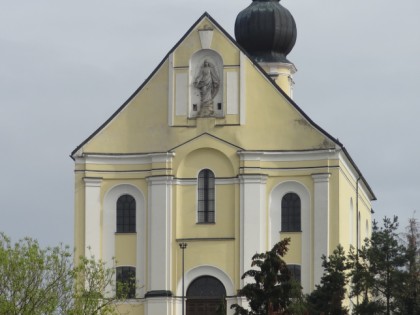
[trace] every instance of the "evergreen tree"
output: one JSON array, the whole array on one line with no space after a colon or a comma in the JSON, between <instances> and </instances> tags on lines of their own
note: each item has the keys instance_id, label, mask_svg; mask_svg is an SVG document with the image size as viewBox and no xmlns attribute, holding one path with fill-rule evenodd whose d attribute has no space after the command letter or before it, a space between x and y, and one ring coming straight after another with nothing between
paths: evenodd
<instances>
[{"instance_id":1,"label":"evergreen tree","mask_svg":"<svg viewBox=\"0 0 420 315\"><path fill-rule=\"evenodd\" d=\"M282 258L286 254L290 241L289 237L275 244L271 250L264 253L256 254L252 257L252 262L251 266L257 268L246 271L243 275L241 279L252 278L253 282L246 284L239 292L239 296L243 296L247 299L250 309L247 309L237 304L230 306L235 309L235 315L257 315L280 314L287 314L289 306L292 304L296 286L292 286L291 275L287 265Z\"/></svg>"},{"instance_id":2,"label":"evergreen tree","mask_svg":"<svg viewBox=\"0 0 420 315\"><path fill-rule=\"evenodd\" d=\"M406 233L403 234L403 243L406 247L406 257L407 259L405 269L406 273L404 276L401 287L396 296L396 301L402 314L409 315L415 315L420 314L420 223L414 218L410 218L406 229Z\"/></svg>"},{"instance_id":3,"label":"evergreen tree","mask_svg":"<svg viewBox=\"0 0 420 315\"><path fill-rule=\"evenodd\" d=\"M346 256L343 248L340 244L328 258L324 255L322 256L324 272L320 284L316 286L316 288L308 297L308 303L310 314L316 315L320 314L327 315L341 315L348 314L347 308L343 306L343 301L345 297L347 280L346 275L346 271L348 267Z\"/></svg>"},{"instance_id":4,"label":"evergreen tree","mask_svg":"<svg viewBox=\"0 0 420 315\"><path fill-rule=\"evenodd\" d=\"M385 217L383 220L383 226L379 227L376 221L373 222L373 231L370 239L366 239L365 244L362 248L351 253L349 257L352 267L350 274L352 279L351 283L352 291L351 295L356 298L355 314L400 314L401 310L397 298L400 293L406 274L403 268L406 263L406 254L404 246L399 244L397 231L398 227L398 217L392 219Z\"/></svg>"}]
</instances>

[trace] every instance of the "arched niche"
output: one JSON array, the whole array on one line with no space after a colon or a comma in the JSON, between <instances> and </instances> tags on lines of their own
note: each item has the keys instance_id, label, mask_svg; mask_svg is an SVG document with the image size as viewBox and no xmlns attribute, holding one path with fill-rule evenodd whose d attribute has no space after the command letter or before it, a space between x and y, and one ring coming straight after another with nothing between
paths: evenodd
<instances>
[{"instance_id":1,"label":"arched niche","mask_svg":"<svg viewBox=\"0 0 420 315\"><path fill-rule=\"evenodd\" d=\"M225 110L224 111L223 96L224 84L223 59L217 52L210 49L203 49L193 54L190 60L190 72L189 74L190 96L189 117L223 117Z\"/></svg>"}]
</instances>

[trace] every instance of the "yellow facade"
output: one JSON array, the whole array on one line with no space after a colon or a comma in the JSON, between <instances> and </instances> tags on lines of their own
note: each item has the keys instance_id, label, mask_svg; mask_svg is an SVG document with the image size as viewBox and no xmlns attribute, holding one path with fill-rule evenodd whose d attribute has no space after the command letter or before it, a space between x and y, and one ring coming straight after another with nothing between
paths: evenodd
<instances>
[{"instance_id":1,"label":"yellow facade","mask_svg":"<svg viewBox=\"0 0 420 315\"><path fill-rule=\"evenodd\" d=\"M90 247L95 256L105 260L115 256L118 266L135 266L138 287L136 298L118 307L132 314L180 314L182 271L182 253L178 243L186 242L184 267L187 286L199 277L207 274L221 281L225 287L229 303L237 303L236 292L243 286L242 273L250 267L251 254L268 250L283 237L291 237L291 247L286 259L288 263L301 266L305 292L311 291L320 278L320 254L330 254L339 243L347 248L370 234L371 202L375 197L343 146L310 120L294 102L269 77L259 65L249 58L211 17L205 14L165 58L152 75L107 122L72 153L75 163L75 232L76 256L89 254L85 248ZM195 56L200 56L222 60L220 96L223 114L219 116L192 117L191 88ZM212 170L215 178L215 219L209 224L197 223L197 176L204 169ZM281 202L284 195L291 192L298 193L302 204L302 232L280 232ZM134 233L115 233L115 202L123 193L135 196L137 225ZM212 29L210 45L200 39L199 30Z\"/></svg>"}]
</instances>

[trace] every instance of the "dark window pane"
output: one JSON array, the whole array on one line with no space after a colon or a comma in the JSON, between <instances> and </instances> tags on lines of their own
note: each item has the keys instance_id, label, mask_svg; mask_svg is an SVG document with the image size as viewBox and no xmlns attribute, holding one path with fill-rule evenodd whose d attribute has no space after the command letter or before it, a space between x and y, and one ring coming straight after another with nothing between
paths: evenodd
<instances>
[{"instance_id":1,"label":"dark window pane","mask_svg":"<svg viewBox=\"0 0 420 315\"><path fill-rule=\"evenodd\" d=\"M282 200L281 217L281 226L283 232L301 232L301 201L298 195L294 193L289 193L284 196Z\"/></svg>"},{"instance_id":2,"label":"dark window pane","mask_svg":"<svg viewBox=\"0 0 420 315\"><path fill-rule=\"evenodd\" d=\"M291 279L293 279L299 283L301 283L301 266L299 265L289 265L287 266L289 270L291 275Z\"/></svg>"},{"instance_id":3,"label":"dark window pane","mask_svg":"<svg viewBox=\"0 0 420 315\"><path fill-rule=\"evenodd\" d=\"M198 178L198 223L214 223L215 219L214 210L215 212L214 202L215 204L215 179L214 175L212 171L208 169L203 169L205 170L200 171Z\"/></svg>"},{"instance_id":4,"label":"dark window pane","mask_svg":"<svg viewBox=\"0 0 420 315\"><path fill-rule=\"evenodd\" d=\"M118 298L135 298L136 280L135 281L136 273L136 269L133 267L117 267L116 270L116 285L117 285L116 289L116 293Z\"/></svg>"},{"instance_id":5,"label":"dark window pane","mask_svg":"<svg viewBox=\"0 0 420 315\"><path fill-rule=\"evenodd\" d=\"M136 204L135 200L132 196L128 195L122 195L117 201L117 233L136 233Z\"/></svg>"}]
</instances>

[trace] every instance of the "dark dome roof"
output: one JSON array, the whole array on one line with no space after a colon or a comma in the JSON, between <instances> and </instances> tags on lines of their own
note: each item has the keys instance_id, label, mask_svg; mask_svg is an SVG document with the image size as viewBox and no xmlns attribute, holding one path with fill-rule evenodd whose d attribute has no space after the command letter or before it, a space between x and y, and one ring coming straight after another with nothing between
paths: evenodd
<instances>
[{"instance_id":1,"label":"dark dome roof","mask_svg":"<svg viewBox=\"0 0 420 315\"><path fill-rule=\"evenodd\" d=\"M286 57L294 47L297 35L297 28L293 17L290 12L279 3L280 0L253 0L252 4L238 14L235 24L235 36L238 43L252 56L259 62L285 62L290 63Z\"/></svg>"}]
</instances>

